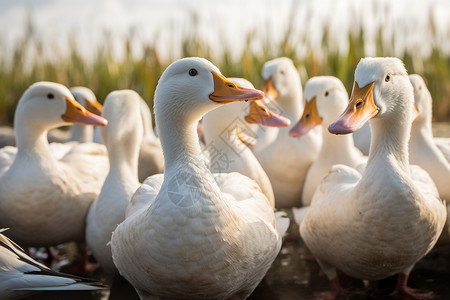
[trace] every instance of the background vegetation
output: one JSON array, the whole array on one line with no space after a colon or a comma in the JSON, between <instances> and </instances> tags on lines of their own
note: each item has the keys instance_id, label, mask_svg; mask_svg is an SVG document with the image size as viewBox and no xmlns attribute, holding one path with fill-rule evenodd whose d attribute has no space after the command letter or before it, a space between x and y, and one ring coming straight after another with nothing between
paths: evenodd
<instances>
[{"instance_id":1,"label":"background vegetation","mask_svg":"<svg viewBox=\"0 0 450 300\"><path fill-rule=\"evenodd\" d=\"M0 39L0 125L12 124L16 104L24 90L33 82L44 80L59 82L69 87L77 85L90 87L96 94L101 103L109 92L116 89L129 88L136 90L151 105L154 89L162 72L176 57L169 53L169 59L162 59L157 47L153 44L141 44L143 51L134 51L131 35L123 44L125 54L119 60L113 55L111 37L107 32L93 59L85 59L77 48L77 39L68 38L69 52L62 52L55 46L50 58L44 55L44 42L34 28L33 22L29 21L28 29L20 39L12 46L14 55L6 58L4 54L5 43ZM199 56L212 60L226 76L241 77L247 78L258 88L261 83L260 71L263 63L275 57L284 56L291 58L299 69L303 83L310 77L318 75L333 75L342 79L350 94L352 86L354 70L361 57L365 57L367 52L367 30L361 25L353 26L354 30L348 31L346 51L339 50L332 35L331 24L323 24L321 46L319 50L311 45L308 30L299 33L295 29L296 15L291 15L290 24L285 31L282 39L276 42L262 32L247 32L244 49L238 54L235 49L225 47L218 53L211 50L217 49L217 45L210 45L199 35L195 16L192 17L192 30L183 36L178 45L173 45L182 56ZM424 29L430 51L425 56L416 48L405 48L398 54L397 36L411 34L409 26L396 26L397 30L386 33L384 24L379 24L375 32L374 41L376 56L397 56L404 61L409 73L419 73L426 79L434 101L434 120L439 121L450 121L450 56L442 49L432 14L428 18L428 26ZM143 53L137 57L136 52ZM384 8L374 8L380 10Z\"/></svg>"}]
</instances>

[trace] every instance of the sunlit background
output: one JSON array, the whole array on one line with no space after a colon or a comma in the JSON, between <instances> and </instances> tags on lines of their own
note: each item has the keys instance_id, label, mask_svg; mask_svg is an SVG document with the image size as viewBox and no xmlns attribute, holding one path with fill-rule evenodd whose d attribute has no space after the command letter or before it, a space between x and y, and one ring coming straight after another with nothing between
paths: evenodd
<instances>
[{"instance_id":1,"label":"sunlit background","mask_svg":"<svg viewBox=\"0 0 450 300\"><path fill-rule=\"evenodd\" d=\"M24 90L35 81L46 80L59 82L68 86L81 85L91 87L101 103L109 91L124 88L136 89L150 104L158 78L165 67L177 58L188 56L201 56L209 59L220 68L225 76L246 77L258 87L261 82L260 73L263 62L279 56L289 56L299 69L303 82L315 75L333 75L339 77L350 92L352 85L354 68L362 56L397 56L405 62L409 73L418 73L425 77L433 96L434 120L450 121L450 2L443 0L428 1L412 0L378 1L336 0L245 0L200 0L192 1L174 0L160 1L138 0L34 0L0 0L0 125L11 124L16 104Z\"/></svg>"}]
</instances>

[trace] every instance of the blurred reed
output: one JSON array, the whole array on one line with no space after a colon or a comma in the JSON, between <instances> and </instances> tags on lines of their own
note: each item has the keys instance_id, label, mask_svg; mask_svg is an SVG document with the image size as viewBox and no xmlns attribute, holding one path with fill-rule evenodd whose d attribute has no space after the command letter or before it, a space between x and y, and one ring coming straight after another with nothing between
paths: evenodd
<instances>
[{"instance_id":1,"label":"blurred reed","mask_svg":"<svg viewBox=\"0 0 450 300\"><path fill-rule=\"evenodd\" d=\"M226 76L241 77L247 78L258 88L261 84L260 70L265 61L281 56L286 56L292 59L299 69L303 83L310 77L320 75L333 75L341 79L350 93L352 87L354 69L361 58L366 56L369 43L367 30L353 11L355 21L347 36L347 46L345 51L338 47L331 23L324 22L321 29L322 35L320 47L312 44L308 27L302 31L296 30L296 14L292 13L282 38L274 42L264 27L247 32L245 39L245 45L240 53L236 53L236 49L226 46L217 53L217 46L209 44L199 33L198 17L193 14L191 20L193 30L189 30L174 47L178 49L163 59L154 44L139 43L140 50L135 52L132 31L123 44L124 54L119 60L112 54L113 44L110 33L105 32L104 37L93 58L87 59L82 56L77 46L77 40L71 37L68 38L69 51L63 51L56 46L52 48L50 55L44 51L43 43L31 19L23 36L12 45L13 53L11 57L4 57L2 49L7 45L0 39L0 125L12 124L15 107L23 91L33 82L44 80L59 82L69 87L77 85L87 86L95 92L100 103L111 90L127 88L136 90L151 105L155 87L162 72L172 60L177 58L174 53L181 53L181 57L192 56L204 57L214 62ZM395 37L411 34L409 27L403 24L387 24L396 29L387 31L385 22L377 25L372 43L376 56L389 56L396 55L404 61L409 73L419 73L426 79L434 101L434 121L450 121L450 55L444 51L440 44L443 37L436 34L436 25L430 9L427 28L422 28L430 51L424 56L418 47L424 44L402 49L400 56L397 50L401 46ZM388 8L374 5L373 9L382 14L390 13ZM450 30L445 38L450 41ZM303 24L309 24L306 19Z\"/></svg>"}]
</instances>

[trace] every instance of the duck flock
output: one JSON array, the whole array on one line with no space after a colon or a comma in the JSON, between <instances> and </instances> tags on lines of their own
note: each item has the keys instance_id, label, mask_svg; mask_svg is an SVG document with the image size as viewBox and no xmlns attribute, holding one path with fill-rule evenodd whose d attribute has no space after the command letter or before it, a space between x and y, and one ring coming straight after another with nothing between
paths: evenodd
<instances>
[{"instance_id":1,"label":"duck flock","mask_svg":"<svg viewBox=\"0 0 450 300\"><path fill-rule=\"evenodd\" d=\"M15 111L14 126L16 146L6 146L0 149L0 248L0 299L13 299L44 291L79 290L108 290L113 279L122 276L132 285L141 299L247 299L263 279L279 253L288 228L294 221L299 225L301 238L330 282L330 288L317 295L318 299L334 299L347 296L338 279L338 271L361 280L379 280L398 274L398 283L389 296L431 300L433 291L421 292L407 286L408 277L415 264L434 247L444 229L447 217L446 199L450 199L450 140L433 138L431 96L421 75L408 75L401 60L394 58L362 58L356 68L351 96L338 78L330 76L313 77L306 82L303 91L298 72L289 58L278 58L265 63L262 70L263 87L261 92L243 78L226 78L215 65L205 59L192 57L174 61L162 74L154 95L155 131L152 125L152 115L145 101L133 90L113 90L100 105L91 89L84 87L69 88L54 82L36 82L24 92ZM79 264L85 277L61 273L50 268L58 257L54 247L74 241L82 258ZM48 141L48 130L73 123L69 140L58 143ZM86 278L97 268L105 275L100 281ZM38 248L48 253L45 263L35 255ZM88 252L92 254L96 263L89 260Z\"/></svg>"}]
</instances>

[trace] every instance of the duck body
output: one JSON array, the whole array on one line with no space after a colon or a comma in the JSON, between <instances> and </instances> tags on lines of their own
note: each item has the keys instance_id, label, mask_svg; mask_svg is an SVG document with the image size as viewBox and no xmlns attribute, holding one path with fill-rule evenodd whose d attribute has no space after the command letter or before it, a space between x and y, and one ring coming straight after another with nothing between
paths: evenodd
<instances>
[{"instance_id":1,"label":"duck body","mask_svg":"<svg viewBox=\"0 0 450 300\"><path fill-rule=\"evenodd\" d=\"M416 107L419 113L417 117L413 122L411 130L411 137L409 143L410 162L421 167L428 172L435 183L439 192L440 197L446 200L450 198L450 187L449 183L450 173L450 164L436 144L433 138L432 127L432 101L431 96L422 78L416 74L409 75L409 77L414 89L414 96Z\"/></svg>"},{"instance_id":2,"label":"duck body","mask_svg":"<svg viewBox=\"0 0 450 300\"><path fill-rule=\"evenodd\" d=\"M112 259L111 249L108 245L115 227L125 219L125 213L131 197L140 185L137 176L138 155L143 134L142 124L140 114L140 96L132 90L121 90L112 92L106 97L103 115L108 121L108 126L101 128L102 139L108 150L109 164L109 172L98 197L91 205L86 221L86 240L96 259L105 271L112 274L118 273Z\"/></svg>"},{"instance_id":3,"label":"duck body","mask_svg":"<svg viewBox=\"0 0 450 300\"><path fill-rule=\"evenodd\" d=\"M333 274L332 266L355 278L374 280L382 279L408 269L428 252L436 242L443 225L442 221L446 214L441 210L444 206L435 194L427 194L434 197L435 201L425 201L419 198L414 199L416 203L399 203L382 199L411 199L411 195L418 194L416 183L409 180L407 188L403 185L410 174L404 174L393 166L389 173L375 174L368 169L362 176L380 176L387 179L377 183L366 180L355 170L343 165L337 165L331 169L330 173L325 179L315 197L322 200L316 204L313 199L314 210L307 213L305 225L301 227L301 234L304 238L308 247L318 259L324 270L331 278ZM364 198L369 199L377 199L375 203L360 200ZM336 201L338 197L348 200L344 203ZM392 192L392 186L400 187L398 191ZM438 215L438 219L432 219L428 216ZM329 206L332 202L334 210L330 210ZM320 222L310 221L319 218ZM401 211L397 208L402 205ZM343 220L337 223L336 219ZM359 197L355 197L356 191Z\"/></svg>"},{"instance_id":4,"label":"duck body","mask_svg":"<svg viewBox=\"0 0 450 300\"><path fill-rule=\"evenodd\" d=\"M67 165L62 160L56 164L48 161L40 161L37 157L25 159L19 156L3 176L0 185L1 194L0 211L1 224L11 226L10 234L17 242L25 245L44 246L56 245L67 241L84 239L84 222L89 206L99 193L99 187L103 176L97 176L92 174L98 174L98 170L94 166L98 160L91 162L80 154L76 154L77 161L84 162L77 165L79 169L71 165ZM71 178L75 169L85 178L77 182L71 181L70 186L64 178ZM65 158L70 160L70 156ZM28 184L23 185L24 181Z\"/></svg>"},{"instance_id":5,"label":"duck body","mask_svg":"<svg viewBox=\"0 0 450 300\"><path fill-rule=\"evenodd\" d=\"M114 262L122 275L131 282L142 299L150 299L151 295L157 296L161 299L226 299L232 296L246 299L264 276L281 247L281 237L275 226L275 217L272 206L254 181L238 173L212 174L201 155L197 132L197 123L202 115L218 106L217 101L236 101L261 99L264 95L258 91L239 87L222 77L218 69L208 61L198 58L186 58L175 62L164 71L155 93L155 115L165 159L165 173L152 176L145 181L132 198L126 219L117 227L112 236L111 245Z\"/></svg>"},{"instance_id":6,"label":"duck body","mask_svg":"<svg viewBox=\"0 0 450 300\"><path fill-rule=\"evenodd\" d=\"M299 139L292 139L289 135L289 128L280 128L278 137L275 142L266 147L263 151L256 155L267 174L272 184L277 208L289 208L293 206L301 206L302 201L301 196L307 172L312 163L317 157L321 145L320 134L320 130L314 129L312 133L304 136Z\"/></svg>"},{"instance_id":7,"label":"duck body","mask_svg":"<svg viewBox=\"0 0 450 300\"><path fill-rule=\"evenodd\" d=\"M17 135L17 152L11 165L1 178L0 183L0 225L6 227L11 227L9 235L19 243L32 246L50 246L73 240L81 240L84 236L84 222L89 206L99 192L107 171L107 159L104 155L103 148L99 149L94 146L82 145L73 148L58 160L53 156L46 138L48 127L64 124L61 115L66 105L68 112L71 106L76 105L76 111L87 115L86 123L105 125L106 121L89 113L78 104L70 104L68 98L72 101L70 93L65 87L52 83L42 82L33 85L24 93L16 111L15 124ZM63 115L67 119L74 119L78 118L72 113ZM52 95L50 99L46 99L46 95ZM44 113L41 107L47 107Z\"/></svg>"},{"instance_id":8,"label":"duck body","mask_svg":"<svg viewBox=\"0 0 450 300\"><path fill-rule=\"evenodd\" d=\"M149 207L139 210L125 220L114 232L114 239L123 239L120 246L122 251L132 251L128 247L133 246L133 257L123 257L119 262L114 259L119 268L138 264L142 272L129 275L122 271L123 275L133 284L140 295L146 295L144 291L151 287L151 294L157 295L162 299L225 299L234 294L241 295L245 300L261 280L280 249L281 243L274 228L270 225L274 224L273 211L268 207L264 209L258 207L258 203L245 199L237 201L232 197L225 197L224 205L212 204L208 199L221 193L216 186L220 184L222 191L231 195L236 188L246 191L248 199L262 196L257 185L247 177L234 173L220 175L215 179L198 178L195 173L204 174L208 167L194 164L188 173L185 167L165 173L166 178L179 178L179 174L187 176L188 181L211 185L212 189L195 190L195 199L164 199L164 205L158 203L158 195L165 194L170 196L172 187L162 184L159 193ZM252 243L252 239L239 239L239 244L236 244L236 237L249 231L275 241L268 246ZM125 234L128 228L144 229L141 219L152 220L144 226L154 229L145 232L145 239L136 240L133 236ZM179 197L192 193L191 188L187 184L174 191ZM242 213L243 209L258 212L252 215ZM170 233L162 228L171 228ZM117 245L113 244L113 249L117 251ZM261 221L261 213L266 217ZM145 184L139 189L146 189ZM249 185L254 190L248 190ZM139 192L133 197L139 197ZM245 222L238 222L244 218ZM150 274L147 270L153 270Z\"/></svg>"},{"instance_id":9,"label":"duck body","mask_svg":"<svg viewBox=\"0 0 450 300\"><path fill-rule=\"evenodd\" d=\"M356 278L373 280L387 277L396 273L404 274L406 278L416 262L431 250L438 238L445 223L446 211L444 202L440 199L435 186L429 175L421 168L409 165L408 156L408 142L412 119L413 95L412 89L402 63L396 58L365 58L359 63L355 73L355 87L347 109L328 129L333 133L349 133L359 128L370 118L372 133L371 147L367 164L362 174L350 167L341 165L334 166L315 192L311 205L301 226L300 232L308 247L316 257L324 271L331 280L336 280L336 268ZM409 292L404 282L397 287L396 292Z\"/></svg>"}]
</instances>

